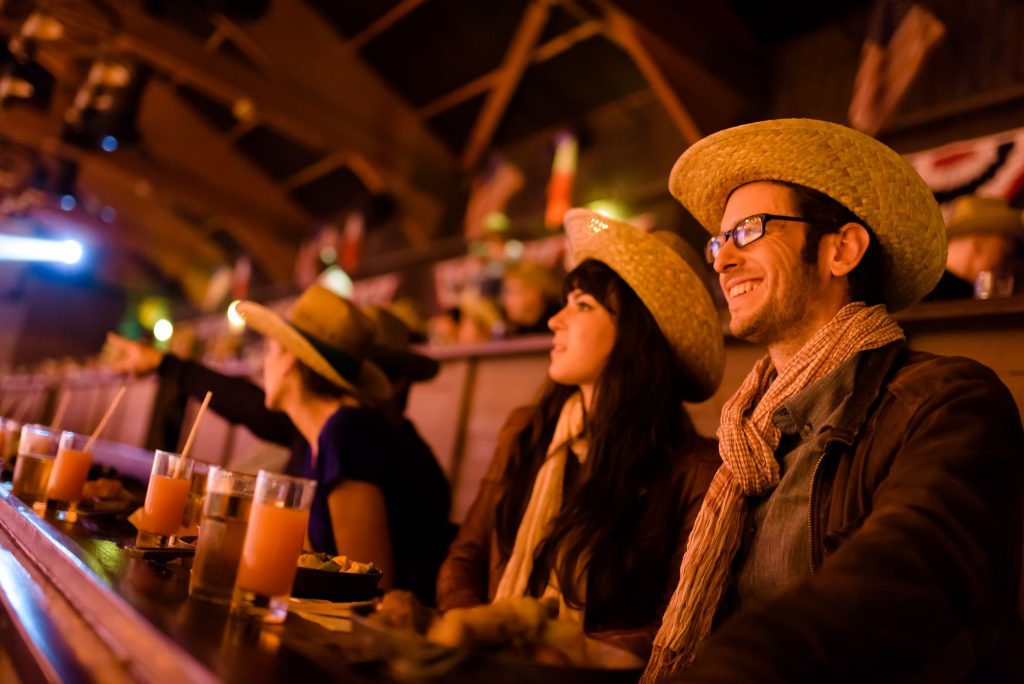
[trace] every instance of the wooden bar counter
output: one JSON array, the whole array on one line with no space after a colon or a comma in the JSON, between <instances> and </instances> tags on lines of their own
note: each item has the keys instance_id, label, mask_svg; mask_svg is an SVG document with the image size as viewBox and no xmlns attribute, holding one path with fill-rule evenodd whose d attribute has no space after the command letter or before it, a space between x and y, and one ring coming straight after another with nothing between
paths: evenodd
<instances>
[{"instance_id":1,"label":"wooden bar counter","mask_svg":"<svg viewBox=\"0 0 1024 684\"><path fill-rule=\"evenodd\" d=\"M636 681L639 670L603 671L543 666L504 654L458 654L452 667L429 677L422 668L411 674L392 658L411 642L352 621L334 618L335 630L322 627L291 612L283 625L266 626L229 617L228 608L188 598L188 570L179 562L150 561L126 550L134 540L134 531L127 522L83 515L74 525L43 517L10 493L10 484L0 484L0 682L122 683L293 682L384 682L429 680L509 683L527 681L556 683Z\"/></svg>"}]
</instances>

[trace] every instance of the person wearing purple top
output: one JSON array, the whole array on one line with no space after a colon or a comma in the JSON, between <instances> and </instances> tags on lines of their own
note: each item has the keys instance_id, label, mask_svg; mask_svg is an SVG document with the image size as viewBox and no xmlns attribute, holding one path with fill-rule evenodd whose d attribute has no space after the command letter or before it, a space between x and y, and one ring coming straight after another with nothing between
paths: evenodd
<instances>
[{"instance_id":1,"label":"person wearing purple top","mask_svg":"<svg viewBox=\"0 0 1024 684\"><path fill-rule=\"evenodd\" d=\"M251 328L268 337L263 390L246 379L226 376L196 364L114 336L109 341L125 355L119 367L139 373L154 370L188 396L214 391L211 407L229 421L247 426L262 439L292 447L288 471L318 481L311 513L307 539L314 550L375 562L384 572L381 588L397 587L413 591L423 603L433 604L435 577L455 531L448 519L450 488L429 447L402 414L410 383L433 377L439 369L435 360L408 351L408 332L395 317L380 309L360 309L320 286L313 286L298 298L286 319L251 301L239 305Z\"/></svg>"}]
</instances>

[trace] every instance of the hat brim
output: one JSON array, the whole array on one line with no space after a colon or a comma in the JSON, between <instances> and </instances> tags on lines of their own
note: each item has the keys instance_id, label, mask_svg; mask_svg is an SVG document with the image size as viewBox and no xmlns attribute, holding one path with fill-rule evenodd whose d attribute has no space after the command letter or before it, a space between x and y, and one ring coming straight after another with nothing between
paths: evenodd
<instances>
[{"instance_id":1,"label":"hat brim","mask_svg":"<svg viewBox=\"0 0 1024 684\"><path fill-rule=\"evenodd\" d=\"M251 301L243 301L238 304L237 311L245 319L247 327L265 336L276 340L308 367L335 385L357 396L376 402L386 401L391 396L391 387L387 377L380 368L368 359L363 359L360 368L359 377L355 383L340 375L303 335L282 317L271 309Z\"/></svg>"},{"instance_id":2,"label":"hat brim","mask_svg":"<svg viewBox=\"0 0 1024 684\"><path fill-rule=\"evenodd\" d=\"M439 371L441 365L437 360L425 355L410 351L399 351L384 347L376 346L371 348L367 355L390 377L405 378L412 382L422 382L435 378Z\"/></svg>"},{"instance_id":3,"label":"hat brim","mask_svg":"<svg viewBox=\"0 0 1024 684\"><path fill-rule=\"evenodd\" d=\"M724 370L724 342L717 310L703 282L679 254L652 235L631 225L609 219L595 212L583 209L572 209L566 215L564 221L574 266L587 259L599 261L611 268L631 287L653 316L675 352L689 380L686 400L701 401L711 396L719 386Z\"/></svg>"},{"instance_id":4,"label":"hat brim","mask_svg":"<svg viewBox=\"0 0 1024 684\"><path fill-rule=\"evenodd\" d=\"M782 181L803 185L830 196L866 222L882 246L887 268L883 278L883 294L890 310L898 310L915 303L935 287L946 264L946 233L941 213L930 189L908 162L890 148L864 134L844 126L810 119L781 119L754 123L721 131L699 141L685 151L670 171L669 190L712 235L718 234L728 197L736 188L755 181Z\"/></svg>"},{"instance_id":5,"label":"hat brim","mask_svg":"<svg viewBox=\"0 0 1024 684\"><path fill-rule=\"evenodd\" d=\"M993 233L1009 235L1019 238L1024 237L1024 222L1020 213L1011 210L1005 212L979 213L951 221L947 226L947 237L957 237L977 233Z\"/></svg>"}]
</instances>

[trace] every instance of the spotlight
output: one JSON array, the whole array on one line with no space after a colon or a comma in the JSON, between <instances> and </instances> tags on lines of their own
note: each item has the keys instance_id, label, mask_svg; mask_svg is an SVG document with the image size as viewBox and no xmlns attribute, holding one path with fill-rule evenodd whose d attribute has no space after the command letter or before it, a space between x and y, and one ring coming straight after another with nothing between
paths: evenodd
<instances>
[{"instance_id":1,"label":"spotlight","mask_svg":"<svg viewBox=\"0 0 1024 684\"><path fill-rule=\"evenodd\" d=\"M118 142L117 138L111 135L107 135L102 138L101 144L101 148L105 151L111 153L118 149Z\"/></svg>"},{"instance_id":2,"label":"spotlight","mask_svg":"<svg viewBox=\"0 0 1024 684\"><path fill-rule=\"evenodd\" d=\"M77 202L74 196L70 194L66 194L61 197L60 202L60 207L65 211L69 212L75 209Z\"/></svg>"},{"instance_id":3,"label":"spotlight","mask_svg":"<svg viewBox=\"0 0 1024 684\"><path fill-rule=\"evenodd\" d=\"M46 262L53 262L71 264L79 263L84 255L84 250L81 244L74 240L50 240L17 236L0 235L0 260L15 261Z\"/></svg>"}]
</instances>

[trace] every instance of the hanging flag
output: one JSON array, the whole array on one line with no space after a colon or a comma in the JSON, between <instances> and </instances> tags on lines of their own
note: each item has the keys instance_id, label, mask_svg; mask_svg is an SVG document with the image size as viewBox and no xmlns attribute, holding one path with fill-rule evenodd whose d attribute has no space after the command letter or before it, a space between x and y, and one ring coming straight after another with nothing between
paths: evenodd
<instances>
[{"instance_id":1,"label":"hanging flag","mask_svg":"<svg viewBox=\"0 0 1024 684\"><path fill-rule=\"evenodd\" d=\"M339 261L342 269L351 274L357 270L360 264L365 228L365 218L361 212L351 212L348 216L342 232L341 241L342 241L341 252Z\"/></svg>"},{"instance_id":2,"label":"hanging flag","mask_svg":"<svg viewBox=\"0 0 1024 684\"><path fill-rule=\"evenodd\" d=\"M944 37L946 30L945 25L921 5L905 0L876 0L855 81L849 116L851 126L870 135L876 135L899 106L914 79L922 68L925 60Z\"/></svg>"},{"instance_id":3,"label":"hanging flag","mask_svg":"<svg viewBox=\"0 0 1024 684\"><path fill-rule=\"evenodd\" d=\"M572 132L563 131L556 138L552 172L547 189L547 203L545 212L544 223L549 229L556 230L561 228L564 215L572 207L572 191L577 168L578 154L578 142L576 137Z\"/></svg>"},{"instance_id":4,"label":"hanging flag","mask_svg":"<svg viewBox=\"0 0 1024 684\"><path fill-rule=\"evenodd\" d=\"M248 298L252 268L252 264L250 258L246 255L240 255L236 261L233 272L232 283L232 300Z\"/></svg>"},{"instance_id":5,"label":"hanging flag","mask_svg":"<svg viewBox=\"0 0 1024 684\"><path fill-rule=\"evenodd\" d=\"M494 155L480 174L476 176L471 187L464 220L464 233L467 243L483 239L490 216L504 213L507 203L524 186L524 176L516 166L500 156Z\"/></svg>"}]
</instances>

